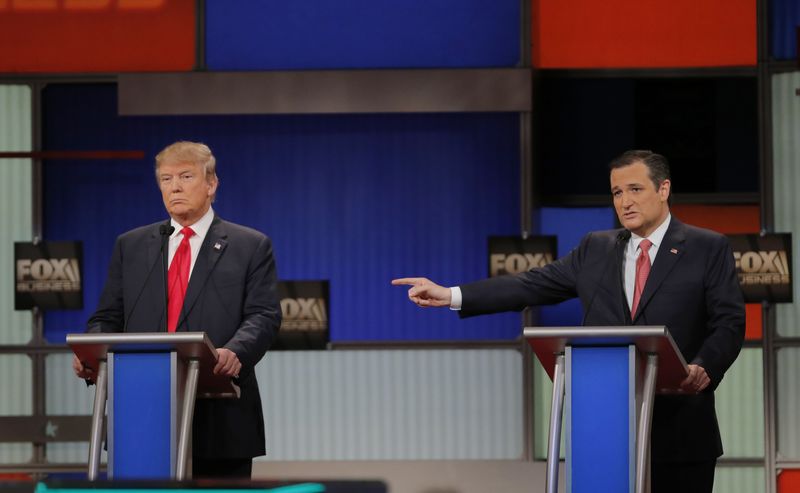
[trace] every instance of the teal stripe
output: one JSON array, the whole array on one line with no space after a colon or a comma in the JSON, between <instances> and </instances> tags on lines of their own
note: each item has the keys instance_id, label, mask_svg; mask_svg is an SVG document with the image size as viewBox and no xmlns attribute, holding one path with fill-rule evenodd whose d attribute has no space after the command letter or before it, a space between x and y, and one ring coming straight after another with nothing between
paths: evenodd
<instances>
[{"instance_id":1,"label":"teal stripe","mask_svg":"<svg viewBox=\"0 0 800 493\"><path fill-rule=\"evenodd\" d=\"M205 493L240 493L244 492L251 493L323 493L327 490L324 485L317 483L305 483L301 484L282 486L271 488L215 489L202 488L196 490ZM161 488L153 489L146 488L138 489L123 489L111 488L107 489L97 488L66 488L62 487L54 488L50 488L44 483L39 482L37 486L35 493L54 493L58 492L81 493L122 493L146 491L149 493L176 493L179 489L165 489ZM191 491L191 488L180 488L180 491Z\"/></svg>"}]
</instances>

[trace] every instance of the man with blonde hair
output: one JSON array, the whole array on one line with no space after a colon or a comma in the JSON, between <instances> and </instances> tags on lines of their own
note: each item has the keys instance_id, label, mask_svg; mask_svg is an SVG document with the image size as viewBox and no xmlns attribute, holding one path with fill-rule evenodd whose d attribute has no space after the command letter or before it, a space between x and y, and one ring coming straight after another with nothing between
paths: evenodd
<instances>
[{"instance_id":1,"label":"man with blonde hair","mask_svg":"<svg viewBox=\"0 0 800 493\"><path fill-rule=\"evenodd\" d=\"M274 340L282 319L276 287L277 277L270 239L258 231L225 221L218 217L211 206L219 184L214 156L207 145L181 141L168 146L156 156L155 175L169 219L127 232L117 238L106 283L96 310L88 322L87 332L205 331L217 349L218 361L213 371L236 379L241 389L240 400L198 400L195 407L192 444L193 451L192 468L194 477L251 477L252 458L265 454L264 420L254 368ZM94 373L76 358L73 362L74 371L80 378L93 379Z\"/></svg>"}]
</instances>

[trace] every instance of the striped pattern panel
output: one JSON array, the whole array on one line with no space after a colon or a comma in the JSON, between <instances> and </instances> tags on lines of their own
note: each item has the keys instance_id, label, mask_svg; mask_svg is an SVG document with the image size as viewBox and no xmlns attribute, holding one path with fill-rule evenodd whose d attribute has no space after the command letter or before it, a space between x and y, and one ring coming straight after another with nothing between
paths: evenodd
<instances>
[{"instance_id":1,"label":"striped pattern panel","mask_svg":"<svg viewBox=\"0 0 800 493\"><path fill-rule=\"evenodd\" d=\"M95 390L95 386L87 387L83 381L75 377L71 369L72 354L68 353L48 355L45 361L45 378L46 384L45 403L47 413L53 415L91 415ZM88 441L79 443L50 443L46 445L46 453L47 461L51 463L86 463L88 459L88 451L89 447ZM101 453L101 461L105 461L106 453L104 449Z\"/></svg>"},{"instance_id":2,"label":"striped pattern panel","mask_svg":"<svg viewBox=\"0 0 800 493\"><path fill-rule=\"evenodd\" d=\"M285 352L269 354L257 367L265 414L267 433L267 460L353 460L520 459L523 453L522 360L518 350L350 350L322 352Z\"/></svg>"},{"instance_id":3,"label":"striped pattern panel","mask_svg":"<svg viewBox=\"0 0 800 493\"><path fill-rule=\"evenodd\" d=\"M0 375L4 375L0 380L0 416L7 416L30 415L32 411L32 375L31 360L27 355L3 354L0 357ZM0 443L0 464L19 463L28 462L32 457L32 443Z\"/></svg>"},{"instance_id":4,"label":"striped pattern panel","mask_svg":"<svg viewBox=\"0 0 800 493\"><path fill-rule=\"evenodd\" d=\"M742 350L737 360L728 371L716 392L716 409L722 437L725 458L760 458L764 456L764 420L763 397L763 361L761 348L747 348Z\"/></svg>"},{"instance_id":5,"label":"striped pattern panel","mask_svg":"<svg viewBox=\"0 0 800 493\"><path fill-rule=\"evenodd\" d=\"M797 417L798 409L800 409L800 394L797 383L797 377L800 373L800 348L782 348L777 351L777 380L776 384L777 396L777 438L778 452L784 460L800 460L800 421Z\"/></svg>"},{"instance_id":6,"label":"striped pattern panel","mask_svg":"<svg viewBox=\"0 0 800 493\"><path fill-rule=\"evenodd\" d=\"M800 209L800 196L796 193L800 182L800 138L800 98L795 94L800 85L800 71L774 75L772 81L773 146L775 230L779 232L795 232L793 239L793 256L796 265L799 251L797 231L800 231L800 217L797 213ZM795 281L793 296L795 303L776 305L778 335L796 337L800 336L800 297L800 286Z\"/></svg>"},{"instance_id":7,"label":"striped pattern panel","mask_svg":"<svg viewBox=\"0 0 800 493\"><path fill-rule=\"evenodd\" d=\"M0 416L30 415L33 411L32 405L33 401L32 390L32 365L31 360L27 355L19 354L1 354L0 359L0 396Z\"/></svg>"},{"instance_id":8,"label":"striped pattern panel","mask_svg":"<svg viewBox=\"0 0 800 493\"><path fill-rule=\"evenodd\" d=\"M31 237L31 161L26 159L1 159L0 164L0 236L4 241L0 242L0 278L11 280L13 274L13 241L29 241ZM27 85L0 85L0 151L28 151L32 149L31 90ZM30 359L23 355L0 355L0 372L4 377L0 383L0 415L25 415L32 413L32 376ZM0 284L0 333L0 344L24 344L30 340L32 332L31 313L14 311L13 284L7 282ZM29 461L32 457L32 445L25 443L2 443L0 447L0 463L19 463Z\"/></svg>"},{"instance_id":9,"label":"striped pattern panel","mask_svg":"<svg viewBox=\"0 0 800 493\"><path fill-rule=\"evenodd\" d=\"M763 467L722 467L718 466L715 473L713 493L753 493L766 491L765 475Z\"/></svg>"},{"instance_id":10,"label":"striped pattern panel","mask_svg":"<svg viewBox=\"0 0 800 493\"><path fill-rule=\"evenodd\" d=\"M0 244L0 278L10 280L13 275L13 241L30 241L32 229L32 186L31 159L0 159L0 236L3 240ZM0 151L28 151L32 150L31 89L27 85L0 85ZM4 327L0 334L0 344L25 344L30 340L32 333L31 313L14 311L13 286L11 282L2 282L0 286L0 327Z\"/></svg>"},{"instance_id":11,"label":"striped pattern panel","mask_svg":"<svg viewBox=\"0 0 800 493\"><path fill-rule=\"evenodd\" d=\"M45 363L45 374L46 382L45 403L47 414L56 415L88 415L92 414L93 401L95 393L95 386L87 387L83 380L77 378L71 370L72 358L72 353L48 354Z\"/></svg>"},{"instance_id":12,"label":"striped pattern panel","mask_svg":"<svg viewBox=\"0 0 800 493\"><path fill-rule=\"evenodd\" d=\"M31 460L33 455L33 446L29 443L0 443L0 464L18 464L27 462Z\"/></svg>"}]
</instances>

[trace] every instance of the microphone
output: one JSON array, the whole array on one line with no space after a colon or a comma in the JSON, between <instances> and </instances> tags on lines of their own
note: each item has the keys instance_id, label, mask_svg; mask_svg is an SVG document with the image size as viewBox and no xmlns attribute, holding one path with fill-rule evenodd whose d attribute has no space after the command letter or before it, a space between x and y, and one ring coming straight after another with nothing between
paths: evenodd
<instances>
[{"instance_id":1,"label":"microphone","mask_svg":"<svg viewBox=\"0 0 800 493\"><path fill-rule=\"evenodd\" d=\"M135 309L144 291L147 286L147 282L152 274L155 267L160 259L164 259L162 263L166 264L166 259L164 253L166 244L170 235L174 232L175 228L167 224L163 224L159 226L159 233L161 237L161 244L159 254L149 269L147 276L130 309L124 318L123 332L127 332L129 320ZM166 284L165 286L165 301L166 299ZM165 305L165 313L166 311L166 303Z\"/></svg>"},{"instance_id":2,"label":"microphone","mask_svg":"<svg viewBox=\"0 0 800 493\"><path fill-rule=\"evenodd\" d=\"M163 304L164 322L163 331L167 333L168 329L167 325L168 319L167 313L168 307L168 284L167 280L168 262L168 250L164 248L167 243L169 238L175 230L173 226L166 224L159 225L159 232L162 237L160 256L163 260L161 273L163 289L164 289Z\"/></svg>"},{"instance_id":3,"label":"microphone","mask_svg":"<svg viewBox=\"0 0 800 493\"><path fill-rule=\"evenodd\" d=\"M613 247L611 251L612 258L608 261L607 261L605 266L590 300L584 313L581 325L585 325L585 323L598 291L600 282L604 279L610 264L611 265L616 263L613 257L616 253L617 248L621 242L629 240L631 236L631 231L624 229L618 233Z\"/></svg>"}]
</instances>

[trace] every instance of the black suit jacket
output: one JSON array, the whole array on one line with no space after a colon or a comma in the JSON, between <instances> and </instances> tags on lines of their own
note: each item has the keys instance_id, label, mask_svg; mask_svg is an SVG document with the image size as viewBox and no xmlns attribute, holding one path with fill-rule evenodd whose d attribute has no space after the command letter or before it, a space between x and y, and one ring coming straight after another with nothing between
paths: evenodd
<instances>
[{"instance_id":1,"label":"black suit jacket","mask_svg":"<svg viewBox=\"0 0 800 493\"><path fill-rule=\"evenodd\" d=\"M221 220L215 217L201 247L189 280L184 304L176 331L202 331L207 333L216 348L224 347L234 352L242 363L239 379L241 398L237 400L198 399L195 410L192 447L194 456L213 458L245 458L265 455L264 421L258 387L253 369L275 338L281 322L281 313L276 287L277 277L270 239L258 231ZM162 238L158 228L165 223L156 223L121 234L115 243L107 280L96 311L88 322L88 332L153 332L166 330L165 277L162 258Z\"/></svg>"},{"instance_id":2,"label":"black suit jacket","mask_svg":"<svg viewBox=\"0 0 800 493\"><path fill-rule=\"evenodd\" d=\"M591 326L645 325L666 325L687 362L703 366L711 380L710 386L697 396L657 396L654 408L652 440L652 457L654 461L696 461L714 459L723 453L714 406L714 391L739 353L744 339L745 321L744 302L736 274L733 254L727 238L715 232L686 225L673 218L659 248L641 298L639 311L633 319L624 293L622 268L625 248L629 237L624 229L591 233L585 236L577 248L548 266L516 275L493 278L462 286L462 316L522 309L526 306L557 303L575 297L580 297L584 312L584 324Z\"/></svg>"}]
</instances>

